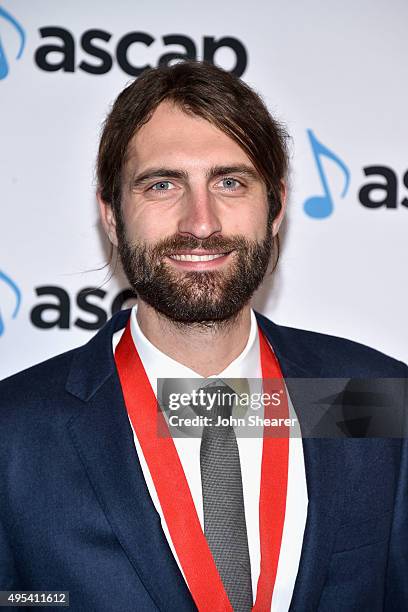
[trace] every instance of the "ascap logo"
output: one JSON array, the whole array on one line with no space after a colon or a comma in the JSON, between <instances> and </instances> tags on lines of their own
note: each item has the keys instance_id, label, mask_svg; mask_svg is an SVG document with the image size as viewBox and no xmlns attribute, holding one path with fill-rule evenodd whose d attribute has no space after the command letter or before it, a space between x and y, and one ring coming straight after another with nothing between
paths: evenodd
<instances>
[{"instance_id":1,"label":"ascap logo","mask_svg":"<svg viewBox=\"0 0 408 612\"><path fill-rule=\"evenodd\" d=\"M247 52L243 43L237 38L230 36L215 37L211 36L203 36L202 40L197 42L185 34L165 34L158 37L144 31L131 31L118 36L105 30L93 28L77 35L62 27L47 26L39 28L39 33L45 44L37 48L34 58L37 67L46 72L55 72L70 73L81 71L95 75L102 75L108 73L116 63L126 74L137 78L145 70L154 66L170 64L177 60L196 59L201 58L211 63L215 63L215 57L221 49L228 49L228 55L233 55L233 65L221 67L239 77L244 73L247 65ZM146 63L146 55L150 55L154 48L155 58L150 63Z\"/></svg>"},{"instance_id":2,"label":"ascap logo","mask_svg":"<svg viewBox=\"0 0 408 612\"><path fill-rule=\"evenodd\" d=\"M13 16L0 6L0 79L5 79L9 73L9 58L14 56L16 60L19 60L22 56L25 46L25 34L24 30L18 21ZM6 52L2 39L1 34L4 26L13 29L17 35L16 46L14 53L11 50Z\"/></svg>"},{"instance_id":3,"label":"ascap logo","mask_svg":"<svg viewBox=\"0 0 408 612\"><path fill-rule=\"evenodd\" d=\"M53 285L34 287L34 292L40 300L34 302L29 314L31 324L38 329L43 330L59 329L64 330L76 327L83 330L95 331L101 328L111 316L122 309L132 306L135 301L136 296L130 288L121 289L117 294L111 294L98 287L86 287L71 295L64 287ZM0 270L0 337L5 333L9 320L16 318L20 310L22 297L20 289L10 277Z\"/></svg>"},{"instance_id":4,"label":"ascap logo","mask_svg":"<svg viewBox=\"0 0 408 612\"><path fill-rule=\"evenodd\" d=\"M348 167L341 157L317 138L310 128L307 132L313 156L321 186L321 193L308 197L303 204L304 210L307 215L315 219L325 219L332 214L339 199L344 199L350 190L351 173ZM401 207L408 207L408 198L400 196L399 178L397 172L385 165L363 166L363 176L377 176L379 180L360 185L356 198L363 207L373 210L378 209L395 210ZM334 173L338 173L340 179L341 187L335 194L332 185ZM401 177L401 185L408 188L408 169ZM330 172L328 167L324 162L331 161Z\"/></svg>"},{"instance_id":5,"label":"ascap logo","mask_svg":"<svg viewBox=\"0 0 408 612\"><path fill-rule=\"evenodd\" d=\"M0 337L4 334L6 327L6 322L8 319L8 315L5 313L10 313L9 316L15 320L19 311L21 303L21 292L17 285L10 277L0 270ZM11 307L8 307L10 303Z\"/></svg>"},{"instance_id":6,"label":"ascap logo","mask_svg":"<svg viewBox=\"0 0 408 612\"><path fill-rule=\"evenodd\" d=\"M30 319L33 326L42 330L59 329L63 330L75 327L84 330L95 331L101 328L107 321L109 317L125 307L130 306L129 302L134 302L136 294L129 288L120 290L118 294L113 296L99 287L86 287L80 290L75 294L70 294L68 290L63 287L54 285L38 286L34 289L37 297L42 299L32 307L30 314Z\"/></svg>"},{"instance_id":7,"label":"ascap logo","mask_svg":"<svg viewBox=\"0 0 408 612\"><path fill-rule=\"evenodd\" d=\"M116 65L127 74L134 77L140 76L145 70L154 66L167 65L183 59L202 59L212 63L216 63L226 70L239 77L243 75L248 63L247 51L244 45L238 38L228 35L217 37L205 35L198 41L182 33L157 35L137 30L116 34L102 29L92 28L78 34L59 26L43 26L38 29L38 34L42 40L35 51L33 58L36 66L43 71L69 73L80 71L94 75L105 75ZM0 6L0 80L9 75L9 58L21 59L24 50L26 38L24 30L16 18ZM7 54L1 36L5 28L12 28L17 35L15 49L9 44L10 36L7 31ZM151 61L145 60L148 55Z\"/></svg>"}]
</instances>

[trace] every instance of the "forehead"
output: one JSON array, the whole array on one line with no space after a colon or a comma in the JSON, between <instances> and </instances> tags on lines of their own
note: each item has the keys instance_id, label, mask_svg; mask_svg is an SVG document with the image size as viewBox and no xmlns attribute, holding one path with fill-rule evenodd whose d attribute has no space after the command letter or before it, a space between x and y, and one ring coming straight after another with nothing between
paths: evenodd
<instances>
[{"instance_id":1,"label":"forehead","mask_svg":"<svg viewBox=\"0 0 408 612\"><path fill-rule=\"evenodd\" d=\"M171 102L165 101L159 105L148 122L134 135L129 144L127 154L125 167L141 170L150 165L179 165L185 167L209 167L215 165L235 164L244 163L253 167L252 163L243 149L230 137L206 120L186 113Z\"/></svg>"}]
</instances>

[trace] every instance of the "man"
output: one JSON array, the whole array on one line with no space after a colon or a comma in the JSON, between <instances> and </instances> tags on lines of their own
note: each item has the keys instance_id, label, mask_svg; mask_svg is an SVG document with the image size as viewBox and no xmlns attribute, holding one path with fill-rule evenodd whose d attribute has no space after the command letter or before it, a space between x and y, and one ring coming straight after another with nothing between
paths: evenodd
<instances>
[{"instance_id":1,"label":"man","mask_svg":"<svg viewBox=\"0 0 408 612\"><path fill-rule=\"evenodd\" d=\"M128 279L138 296L137 307L116 315L86 346L57 357L6 380L1 384L0 509L0 588L4 590L69 591L72 610L231 610L354 611L406 610L408 606L408 447L402 437L361 439L335 435L340 430L353 433L354 409L345 399L333 425L330 409L311 424L316 389L299 387L297 380L327 379L326 392L337 386L331 379L382 379L397 413L405 398L407 366L364 346L337 338L278 326L250 308L250 299L267 271L285 209L285 177L287 161L284 130L273 120L257 95L240 80L206 63L189 62L147 71L120 94L104 126L98 154L98 196L102 222L111 243L117 247ZM286 379L282 414L297 413L305 439L239 437L235 427L201 426L197 437L173 439L157 429L167 426L164 415L155 411L160 379L198 379L198 388L231 389L238 380L280 378ZM336 412L339 397L356 397L352 381L329 401ZM369 389L357 403L371 404L374 395Z\"/></svg>"}]
</instances>

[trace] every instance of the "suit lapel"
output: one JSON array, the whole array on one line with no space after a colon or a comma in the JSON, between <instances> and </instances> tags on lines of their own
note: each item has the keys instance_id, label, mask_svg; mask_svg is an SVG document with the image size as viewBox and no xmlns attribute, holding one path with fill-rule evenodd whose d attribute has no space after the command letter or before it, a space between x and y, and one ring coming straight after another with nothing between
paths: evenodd
<instances>
[{"instance_id":1,"label":"suit lapel","mask_svg":"<svg viewBox=\"0 0 408 612\"><path fill-rule=\"evenodd\" d=\"M303 438L303 447L309 504L300 561L290 608L290 612L317 610L320 597L327 573L336 530L342 515L343 492L341 488L341 474L344 463L344 439L309 438ZM318 356L310 352L298 355L299 346L288 346L283 330L257 313L257 320L277 355L301 428L303 423L306 430L310 431L310 414L315 408L312 395L305 398L303 379L322 377L322 365Z\"/></svg>"},{"instance_id":2,"label":"suit lapel","mask_svg":"<svg viewBox=\"0 0 408 612\"><path fill-rule=\"evenodd\" d=\"M196 610L195 605L171 551L161 526L160 518L150 497L134 444L132 431L129 423L115 366L112 349L112 334L126 323L128 312L116 317L82 349L76 353L67 384L67 390L84 401L68 424L69 434L107 519L126 555L158 609Z\"/></svg>"}]
</instances>

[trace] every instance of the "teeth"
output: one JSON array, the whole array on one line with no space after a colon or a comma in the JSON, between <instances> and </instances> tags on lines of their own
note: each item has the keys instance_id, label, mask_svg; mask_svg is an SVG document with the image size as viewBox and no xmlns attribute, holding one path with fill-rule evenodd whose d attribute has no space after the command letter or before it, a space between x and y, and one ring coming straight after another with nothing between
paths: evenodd
<instances>
[{"instance_id":1,"label":"teeth","mask_svg":"<svg viewBox=\"0 0 408 612\"><path fill-rule=\"evenodd\" d=\"M171 255L170 257L178 261L189 261L193 262L204 261L210 261L221 257L225 255L225 253L218 253L220 254L204 255Z\"/></svg>"}]
</instances>

